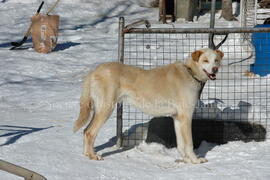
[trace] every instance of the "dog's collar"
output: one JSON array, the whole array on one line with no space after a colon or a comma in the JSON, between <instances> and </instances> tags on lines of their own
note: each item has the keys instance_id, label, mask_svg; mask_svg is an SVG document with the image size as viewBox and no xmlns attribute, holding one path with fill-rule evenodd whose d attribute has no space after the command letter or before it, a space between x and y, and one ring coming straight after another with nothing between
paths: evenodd
<instances>
[{"instance_id":1,"label":"dog's collar","mask_svg":"<svg viewBox=\"0 0 270 180\"><path fill-rule=\"evenodd\" d=\"M194 73L193 73L191 68L185 65L184 65L189 73L195 81L197 81L200 85L201 86L202 86L206 83L202 81L201 81L194 76Z\"/></svg>"}]
</instances>

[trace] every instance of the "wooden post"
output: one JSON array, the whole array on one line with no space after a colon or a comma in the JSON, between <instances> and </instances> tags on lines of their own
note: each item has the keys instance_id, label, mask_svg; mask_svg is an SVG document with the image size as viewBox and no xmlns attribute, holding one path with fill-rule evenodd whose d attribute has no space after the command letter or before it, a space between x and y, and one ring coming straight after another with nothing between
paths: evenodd
<instances>
[{"instance_id":1,"label":"wooden post","mask_svg":"<svg viewBox=\"0 0 270 180\"><path fill-rule=\"evenodd\" d=\"M27 169L13 164L2 160L0 160L0 170L2 170L18 176L25 178L25 180L47 180L46 178L41 175L37 173Z\"/></svg>"}]
</instances>

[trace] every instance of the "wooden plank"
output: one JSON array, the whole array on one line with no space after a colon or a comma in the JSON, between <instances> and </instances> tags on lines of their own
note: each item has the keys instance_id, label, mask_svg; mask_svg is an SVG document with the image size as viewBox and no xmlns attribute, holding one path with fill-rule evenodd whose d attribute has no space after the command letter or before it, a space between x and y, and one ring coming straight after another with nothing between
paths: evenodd
<instances>
[{"instance_id":1,"label":"wooden plank","mask_svg":"<svg viewBox=\"0 0 270 180\"><path fill-rule=\"evenodd\" d=\"M0 161L0 170L2 170L15 175L25 178L25 180L47 180L46 178L41 175L37 173L22 167L5 161L1 160Z\"/></svg>"}]
</instances>

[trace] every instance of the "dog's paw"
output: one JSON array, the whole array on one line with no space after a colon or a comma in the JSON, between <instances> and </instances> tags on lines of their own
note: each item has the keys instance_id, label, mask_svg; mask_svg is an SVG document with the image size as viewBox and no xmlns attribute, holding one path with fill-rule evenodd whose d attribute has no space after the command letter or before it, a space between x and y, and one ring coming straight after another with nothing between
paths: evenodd
<instances>
[{"instance_id":1,"label":"dog's paw","mask_svg":"<svg viewBox=\"0 0 270 180\"><path fill-rule=\"evenodd\" d=\"M187 157L182 158L184 159L177 159L176 158L175 163L192 163L191 159Z\"/></svg>"},{"instance_id":2,"label":"dog's paw","mask_svg":"<svg viewBox=\"0 0 270 180\"><path fill-rule=\"evenodd\" d=\"M191 159L188 157L184 157L183 160L184 163L192 163Z\"/></svg>"},{"instance_id":3,"label":"dog's paw","mask_svg":"<svg viewBox=\"0 0 270 180\"><path fill-rule=\"evenodd\" d=\"M205 163L209 161L205 158L198 158L200 162L201 163Z\"/></svg>"},{"instance_id":4,"label":"dog's paw","mask_svg":"<svg viewBox=\"0 0 270 180\"><path fill-rule=\"evenodd\" d=\"M95 156L88 157L92 160L105 160L101 157L103 156L97 155L93 155Z\"/></svg>"},{"instance_id":5,"label":"dog's paw","mask_svg":"<svg viewBox=\"0 0 270 180\"><path fill-rule=\"evenodd\" d=\"M87 153L83 155L87 156L89 159L94 160L103 160L102 156L95 154L87 154Z\"/></svg>"},{"instance_id":6,"label":"dog's paw","mask_svg":"<svg viewBox=\"0 0 270 180\"><path fill-rule=\"evenodd\" d=\"M184 160L176 160L175 162L179 163L180 162L188 163L197 164L208 162L208 160L204 158L195 158L191 159L191 158L186 157L184 158L182 159Z\"/></svg>"},{"instance_id":7,"label":"dog's paw","mask_svg":"<svg viewBox=\"0 0 270 180\"><path fill-rule=\"evenodd\" d=\"M191 163L196 164L198 164L207 162L209 161L205 158L195 158L197 159L193 159L192 158Z\"/></svg>"}]
</instances>

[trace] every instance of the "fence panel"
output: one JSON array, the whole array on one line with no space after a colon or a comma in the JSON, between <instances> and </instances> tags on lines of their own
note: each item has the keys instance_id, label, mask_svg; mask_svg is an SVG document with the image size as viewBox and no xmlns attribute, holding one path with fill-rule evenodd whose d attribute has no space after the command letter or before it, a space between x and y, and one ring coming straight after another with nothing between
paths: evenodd
<instances>
[{"instance_id":1,"label":"fence panel","mask_svg":"<svg viewBox=\"0 0 270 180\"><path fill-rule=\"evenodd\" d=\"M208 41L209 33L221 34L215 36L214 41L216 44L224 38L224 34L229 33L227 40L219 49L225 54L222 62L222 66L215 81L207 81L193 116L193 120L199 120L230 121L247 122L255 126L259 124L267 130L269 130L269 115L270 107L268 103L269 94L269 76L261 76L250 73L253 64L264 74L270 73L270 28L234 28L212 29L150 29L139 28L135 29L124 29L123 59L123 63L140 67L146 69L151 69L178 61L183 61L190 57L191 53L196 50L208 47ZM122 125L121 136L123 146L133 146L138 144L146 138L148 122L152 117L123 102ZM251 39L244 39L242 34L250 33ZM206 132L215 136L215 130L212 132ZM266 134L263 130L257 132Z\"/></svg>"}]
</instances>

